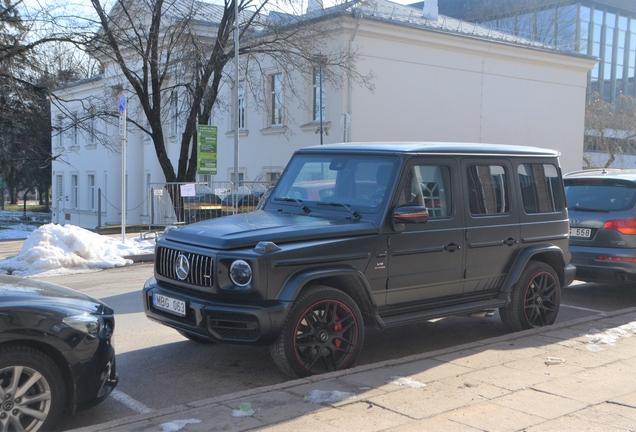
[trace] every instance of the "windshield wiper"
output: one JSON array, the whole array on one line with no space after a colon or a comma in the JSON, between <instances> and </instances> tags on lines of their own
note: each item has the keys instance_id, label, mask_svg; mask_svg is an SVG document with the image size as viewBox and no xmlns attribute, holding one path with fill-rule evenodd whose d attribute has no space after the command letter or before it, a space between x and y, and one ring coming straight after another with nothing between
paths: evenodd
<instances>
[{"instance_id":1,"label":"windshield wiper","mask_svg":"<svg viewBox=\"0 0 636 432\"><path fill-rule=\"evenodd\" d=\"M311 212L309 208L303 204L302 200L296 198L290 197L277 197L273 199L276 201L294 202L297 203L302 210L306 213L308 214Z\"/></svg>"},{"instance_id":2,"label":"windshield wiper","mask_svg":"<svg viewBox=\"0 0 636 432\"><path fill-rule=\"evenodd\" d=\"M609 210L604 209L592 208L588 208L577 206L573 206L573 209L579 211L597 212L602 213L609 213Z\"/></svg>"},{"instance_id":3,"label":"windshield wiper","mask_svg":"<svg viewBox=\"0 0 636 432\"><path fill-rule=\"evenodd\" d=\"M319 205L337 207L342 207L348 210L351 215L352 215L354 220L360 219L360 215L357 211L353 210L349 204L347 204L336 202L320 202L320 201L315 204Z\"/></svg>"}]
</instances>

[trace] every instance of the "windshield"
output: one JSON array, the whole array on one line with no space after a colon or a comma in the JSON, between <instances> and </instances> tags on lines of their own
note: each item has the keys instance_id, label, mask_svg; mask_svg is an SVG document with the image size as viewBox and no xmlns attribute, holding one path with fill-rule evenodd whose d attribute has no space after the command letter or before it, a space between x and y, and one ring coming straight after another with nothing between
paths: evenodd
<instances>
[{"instance_id":1,"label":"windshield","mask_svg":"<svg viewBox=\"0 0 636 432\"><path fill-rule=\"evenodd\" d=\"M636 193L636 185L631 182L624 182L619 180L605 179L569 179L565 181L565 187L568 210L596 211L622 211L633 207Z\"/></svg>"},{"instance_id":2,"label":"windshield","mask_svg":"<svg viewBox=\"0 0 636 432\"><path fill-rule=\"evenodd\" d=\"M395 159L388 157L341 155L298 155L291 160L283 176L279 180L276 188L269 201L275 204L288 203L318 207L343 208L354 209L360 211L376 211L382 203L386 201L390 192L390 185L394 176L396 163Z\"/></svg>"}]
</instances>

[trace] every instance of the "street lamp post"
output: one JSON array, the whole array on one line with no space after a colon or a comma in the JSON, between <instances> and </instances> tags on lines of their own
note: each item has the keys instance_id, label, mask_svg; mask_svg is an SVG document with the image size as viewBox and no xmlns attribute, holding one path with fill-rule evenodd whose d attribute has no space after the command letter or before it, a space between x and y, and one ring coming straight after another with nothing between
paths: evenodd
<instances>
[{"instance_id":1,"label":"street lamp post","mask_svg":"<svg viewBox=\"0 0 636 432\"><path fill-rule=\"evenodd\" d=\"M324 131L323 124L323 66L327 62L327 57L323 55L319 54L315 56L315 58L318 64L319 74L318 85L319 83L319 108L318 106L319 113L319 123L320 141L320 145L323 145L323 133Z\"/></svg>"}]
</instances>

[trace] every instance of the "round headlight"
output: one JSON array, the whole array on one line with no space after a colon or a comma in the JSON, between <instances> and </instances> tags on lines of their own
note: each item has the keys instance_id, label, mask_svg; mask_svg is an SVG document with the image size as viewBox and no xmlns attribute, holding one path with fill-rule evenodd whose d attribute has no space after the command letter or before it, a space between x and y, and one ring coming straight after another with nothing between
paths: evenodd
<instances>
[{"instance_id":1,"label":"round headlight","mask_svg":"<svg viewBox=\"0 0 636 432\"><path fill-rule=\"evenodd\" d=\"M242 260L236 260L231 264L229 273L231 279L234 284L241 287L245 286L251 282L252 276L252 270L250 266L246 261Z\"/></svg>"}]
</instances>

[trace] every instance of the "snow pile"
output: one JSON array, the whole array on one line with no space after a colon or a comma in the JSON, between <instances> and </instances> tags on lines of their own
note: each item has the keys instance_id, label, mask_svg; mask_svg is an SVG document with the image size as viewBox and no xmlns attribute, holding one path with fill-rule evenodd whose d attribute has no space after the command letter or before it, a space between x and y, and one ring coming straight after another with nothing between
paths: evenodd
<instances>
[{"instance_id":1,"label":"snow pile","mask_svg":"<svg viewBox=\"0 0 636 432\"><path fill-rule=\"evenodd\" d=\"M47 224L40 227L31 233L25 241L18 255L8 259L0 261L0 273L9 274L23 277L36 275L41 276L49 276L101 270L105 269L130 265L132 261L123 257L152 253L155 242L148 240L131 239L126 245L114 238L103 236L73 225L67 225Z\"/></svg>"}]
</instances>

